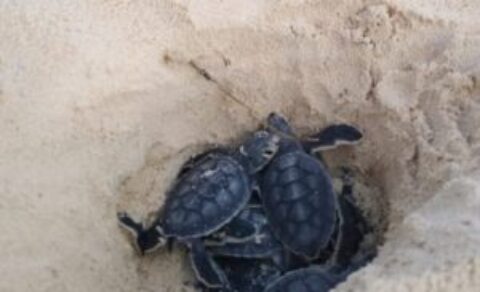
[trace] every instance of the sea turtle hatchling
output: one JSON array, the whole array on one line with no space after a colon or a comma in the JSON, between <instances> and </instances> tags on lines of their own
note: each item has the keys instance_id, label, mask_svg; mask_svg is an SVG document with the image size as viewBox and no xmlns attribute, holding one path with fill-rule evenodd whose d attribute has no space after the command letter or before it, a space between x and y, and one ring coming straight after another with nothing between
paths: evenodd
<instances>
[{"instance_id":1,"label":"sea turtle hatchling","mask_svg":"<svg viewBox=\"0 0 480 292\"><path fill-rule=\"evenodd\" d=\"M362 256L366 253L374 255L376 251L374 247L367 243L371 243L366 239L366 236L372 236L372 230L361 210L357 204L353 194L354 186L354 182L351 170L342 167L339 179L342 187L337 196L338 204L336 212L336 222L334 231L326 248L321 253L319 257L313 261L306 259L291 252L288 248L284 248L281 253L274 254L273 258L278 267L285 271L306 267L314 263L323 265L327 263L331 265L335 265L339 270L342 266L346 270L354 259Z\"/></svg>"},{"instance_id":2,"label":"sea turtle hatchling","mask_svg":"<svg viewBox=\"0 0 480 292\"><path fill-rule=\"evenodd\" d=\"M308 267L291 271L277 278L268 285L263 292L327 292L336 287L340 283L346 280L349 275L366 265L371 260L371 256L365 256L354 263L347 269L338 270L337 266L321 265L312 265Z\"/></svg>"},{"instance_id":3,"label":"sea turtle hatchling","mask_svg":"<svg viewBox=\"0 0 480 292\"><path fill-rule=\"evenodd\" d=\"M242 210L239 214L217 231L209 234L207 239L203 242L210 242L216 246L233 243L240 243L248 241L256 236L258 226L253 222L249 216L245 216L245 211L247 208ZM229 150L225 147L214 145L216 146L203 152L192 156L181 166L176 178L178 179L193 168L201 160L210 155L229 155ZM258 201L258 196L259 188L257 183L255 180L253 187L253 191L248 204L249 206L254 201Z\"/></svg>"},{"instance_id":4,"label":"sea turtle hatchling","mask_svg":"<svg viewBox=\"0 0 480 292\"><path fill-rule=\"evenodd\" d=\"M233 219L248 203L255 180L255 174L265 166L272 158L278 149L279 138L274 134L264 131L258 131L235 151L228 153L213 152L193 162L193 166L180 175L167 194L165 203L159 212L155 221L150 227L146 228L141 224L136 222L125 212L118 213L118 218L121 225L133 234L137 250L142 254L152 251L165 244L169 240L174 240L185 244L190 250L190 257L193 269L199 281L208 287L222 287L229 286L225 276L205 249L202 238L218 230Z\"/></svg>"},{"instance_id":5,"label":"sea turtle hatchling","mask_svg":"<svg viewBox=\"0 0 480 292\"><path fill-rule=\"evenodd\" d=\"M333 288L339 281L336 276L320 266L311 266L311 267L294 270L289 272L278 278L267 286L263 292L326 292Z\"/></svg>"},{"instance_id":6,"label":"sea turtle hatchling","mask_svg":"<svg viewBox=\"0 0 480 292\"><path fill-rule=\"evenodd\" d=\"M269 283L263 292L327 292L334 288L339 284L344 281L353 273L367 265L376 256L376 250L373 248L357 254L352 260L347 267L332 262L320 265L316 264L303 268L290 271L277 278Z\"/></svg>"},{"instance_id":7,"label":"sea turtle hatchling","mask_svg":"<svg viewBox=\"0 0 480 292\"><path fill-rule=\"evenodd\" d=\"M314 157L310 153L318 149L324 149L343 144L353 144L359 141L362 135L355 127L347 125L335 125L328 127L305 143L296 138L294 132L285 118L276 113L271 113L268 118L267 123L268 130L280 136L280 144L278 152L266 168L262 180L262 190L261 195L266 214L274 234L284 245L294 253L308 260L318 259L322 250L326 248L332 236L336 224L337 200L331 177L323 163Z\"/></svg>"}]
</instances>

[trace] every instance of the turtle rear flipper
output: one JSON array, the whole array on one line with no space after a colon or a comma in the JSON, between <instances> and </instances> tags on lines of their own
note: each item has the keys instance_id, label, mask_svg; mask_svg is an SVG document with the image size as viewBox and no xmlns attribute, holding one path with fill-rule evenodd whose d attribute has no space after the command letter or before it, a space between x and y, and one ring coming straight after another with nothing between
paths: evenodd
<instances>
[{"instance_id":1,"label":"turtle rear flipper","mask_svg":"<svg viewBox=\"0 0 480 292\"><path fill-rule=\"evenodd\" d=\"M159 227L154 224L150 228L146 229L144 228L143 224L139 223L134 220L125 212L119 212L117 216L120 226L126 230L133 235L136 250L142 255L148 252L151 252L162 246L166 244L166 239L163 235Z\"/></svg>"},{"instance_id":2,"label":"turtle rear flipper","mask_svg":"<svg viewBox=\"0 0 480 292\"><path fill-rule=\"evenodd\" d=\"M228 288L229 284L227 279L224 273L218 265L206 250L201 240L195 239L197 240L193 240L189 243L190 247L190 258L192 269L194 270L197 280L201 282L205 287L210 288Z\"/></svg>"},{"instance_id":3,"label":"turtle rear flipper","mask_svg":"<svg viewBox=\"0 0 480 292\"><path fill-rule=\"evenodd\" d=\"M308 137L306 139L302 140L302 144L306 152L311 153L332 149L333 149L341 145L350 145L358 143L362 139L363 135L358 129L351 125L345 124L335 124L327 127L318 133Z\"/></svg>"},{"instance_id":4,"label":"turtle rear flipper","mask_svg":"<svg viewBox=\"0 0 480 292\"><path fill-rule=\"evenodd\" d=\"M277 252L282 249L281 243L276 240L271 232L261 232L258 237L246 242L236 243L227 243L223 245L210 247L210 250L214 256L219 257L230 257L234 258L255 259L264 259L271 258L276 255Z\"/></svg>"},{"instance_id":5,"label":"turtle rear flipper","mask_svg":"<svg viewBox=\"0 0 480 292\"><path fill-rule=\"evenodd\" d=\"M239 216L234 219L235 222L240 219L247 225L249 225L254 228L253 236L247 240L242 241L234 240L235 238L230 233L238 232L232 224L233 221L227 225L228 229L225 236L224 244L219 244L215 246L210 245L209 250L213 256L218 257L251 258L270 258L279 250L283 248L281 244L274 236L271 230L267 219L262 207L257 207L249 206L241 212Z\"/></svg>"}]
</instances>

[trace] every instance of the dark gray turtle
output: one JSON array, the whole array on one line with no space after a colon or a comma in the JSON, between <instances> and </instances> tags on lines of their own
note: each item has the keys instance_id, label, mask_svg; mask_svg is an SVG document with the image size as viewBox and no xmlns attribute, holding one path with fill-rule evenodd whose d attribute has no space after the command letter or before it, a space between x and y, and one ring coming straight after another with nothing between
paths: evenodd
<instances>
[{"instance_id":1,"label":"dark gray turtle","mask_svg":"<svg viewBox=\"0 0 480 292\"><path fill-rule=\"evenodd\" d=\"M230 222L217 231L209 235L207 242L211 242L211 244L220 245L228 243L238 243L247 241L255 237L257 230L256 226L249 220L242 215L242 211L238 216L234 217ZM189 171L202 159L203 159L209 155L229 155L229 151L227 148L216 145L215 147L196 155L192 156L182 165L178 174L177 175L177 179ZM252 201L253 197L258 197L259 188L255 179L253 186L253 191L249 203Z\"/></svg>"},{"instance_id":2,"label":"dark gray turtle","mask_svg":"<svg viewBox=\"0 0 480 292\"><path fill-rule=\"evenodd\" d=\"M365 253L361 248L369 248L368 252L373 254L374 248L367 246L363 246L365 236L369 235L372 231L360 209L356 204L353 195L353 178L350 170L343 168L341 177L342 185L342 189L338 195L338 207L336 213L336 223L334 231L326 248L321 252L319 257L313 263L320 264L328 264L346 268L350 265L351 261ZM313 262L293 253L289 249L285 248L274 254L272 258L277 266L283 271L288 271L308 266Z\"/></svg>"},{"instance_id":3,"label":"dark gray turtle","mask_svg":"<svg viewBox=\"0 0 480 292\"><path fill-rule=\"evenodd\" d=\"M284 245L294 253L310 260L319 257L322 250L326 248L334 232L336 221L337 199L334 191L331 177L323 163L309 153L317 149L328 148L327 145L354 144L362 137L359 131L352 126L345 125L341 127L337 125L329 127L302 144L296 137L286 119L275 113L271 113L268 118L268 129L281 137L280 146L277 154L265 170L262 185L262 199L268 220L275 235Z\"/></svg>"},{"instance_id":4,"label":"dark gray turtle","mask_svg":"<svg viewBox=\"0 0 480 292\"><path fill-rule=\"evenodd\" d=\"M255 258L271 258L283 249L283 247L279 241L275 238L271 230L264 212L262 206L251 205L242 211L235 220L241 220L248 223L244 224L246 227L249 222L255 231L252 237L247 240L238 240L238 233L245 234L250 230L245 230L245 227L235 230L234 226L229 226L233 223L228 224L224 227L231 231L223 235L223 239L219 242L212 240L209 238L206 239L206 244L213 255L219 257Z\"/></svg>"},{"instance_id":5,"label":"dark gray turtle","mask_svg":"<svg viewBox=\"0 0 480 292\"><path fill-rule=\"evenodd\" d=\"M328 245L321 253L320 257L314 261L314 263L323 264L328 263L335 266L347 268L353 259L362 254L361 247L364 242L364 237L372 232L370 227L356 203L353 194L353 182L352 172L346 168L342 168L341 173L342 188L338 195L338 204L336 214L336 223L334 231ZM284 249L274 253L272 258L277 266L283 271L287 271L304 267L309 266L312 262L294 254L288 249Z\"/></svg>"},{"instance_id":6,"label":"dark gray turtle","mask_svg":"<svg viewBox=\"0 0 480 292\"><path fill-rule=\"evenodd\" d=\"M265 289L264 292L327 292L336 287L340 283L346 280L349 275L368 264L372 259L372 254L365 254L360 257L347 268L341 267L334 265L313 265L309 267L295 270L289 272L271 282Z\"/></svg>"},{"instance_id":7,"label":"dark gray turtle","mask_svg":"<svg viewBox=\"0 0 480 292\"><path fill-rule=\"evenodd\" d=\"M165 203L153 224L147 228L133 220L124 212L118 214L120 224L134 235L136 247L141 254L152 251L165 244L167 240L175 240L189 246L192 265L198 279L207 287L222 287L229 286L224 275L205 250L201 238L218 230L238 215L246 206L250 198L255 179L254 175L268 163L277 151L279 139L276 135L263 131L258 131L233 153L212 152L200 157L192 162L192 166L184 171L175 182L167 195Z\"/></svg>"},{"instance_id":8,"label":"dark gray turtle","mask_svg":"<svg viewBox=\"0 0 480 292\"><path fill-rule=\"evenodd\" d=\"M336 276L330 273L322 267L312 266L313 267L304 268L292 271L287 273L281 277L278 278L267 286L264 292L325 292L335 287L335 286L339 281Z\"/></svg>"}]
</instances>

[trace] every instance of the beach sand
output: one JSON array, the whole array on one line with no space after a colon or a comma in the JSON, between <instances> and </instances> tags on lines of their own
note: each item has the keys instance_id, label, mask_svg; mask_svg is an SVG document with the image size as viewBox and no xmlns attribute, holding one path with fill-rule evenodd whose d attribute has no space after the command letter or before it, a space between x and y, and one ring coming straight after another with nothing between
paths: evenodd
<instances>
[{"instance_id":1,"label":"beach sand","mask_svg":"<svg viewBox=\"0 0 480 292\"><path fill-rule=\"evenodd\" d=\"M25 1L5 0L0 3L0 125L0 291L18 292L31 291L190 291L182 283L191 279L191 271L182 252L163 251L141 258L134 251L127 235L117 226L116 212L126 210L138 219L148 219L161 206L164 195L183 160L215 143L234 143L259 126L269 112L278 111L287 116L300 134L315 132L333 122L349 122L361 128L366 137L360 145L326 152L325 157L330 166L349 165L356 170L361 200L380 237L379 255L370 265L350 277L336 291L479 291L480 277L480 2L467 0L431 1L402 0L370 1L179 1L92 1Z\"/></svg>"}]
</instances>

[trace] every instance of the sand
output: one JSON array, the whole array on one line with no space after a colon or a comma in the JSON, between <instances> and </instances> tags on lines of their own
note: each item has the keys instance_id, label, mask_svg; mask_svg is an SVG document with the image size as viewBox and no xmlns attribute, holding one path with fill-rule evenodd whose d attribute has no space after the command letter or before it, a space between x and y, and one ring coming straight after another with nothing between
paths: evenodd
<instances>
[{"instance_id":1,"label":"sand","mask_svg":"<svg viewBox=\"0 0 480 292\"><path fill-rule=\"evenodd\" d=\"M428 1L405 0L389 1L182 1L28 1L0 0L0 276L0 291L185 291L181 284L191 276L181 252L160 252L142 259L135 254L126 235L118 228L115 213L125 209L139 219L149 217L162 203L164 193L183 159L213 144L234 142L259 125L270 110L286 114L300 133L312 132L332 122L354 123L365 132L365 140L358 147L335 150L325 154L331 167L345 163L356 169L361 197L371 220L377 225L382 244L377 258L369 266L351 276L337 291L479 291L480 277L480 2L468 0Z\"/></svg>"}]
</instances>

